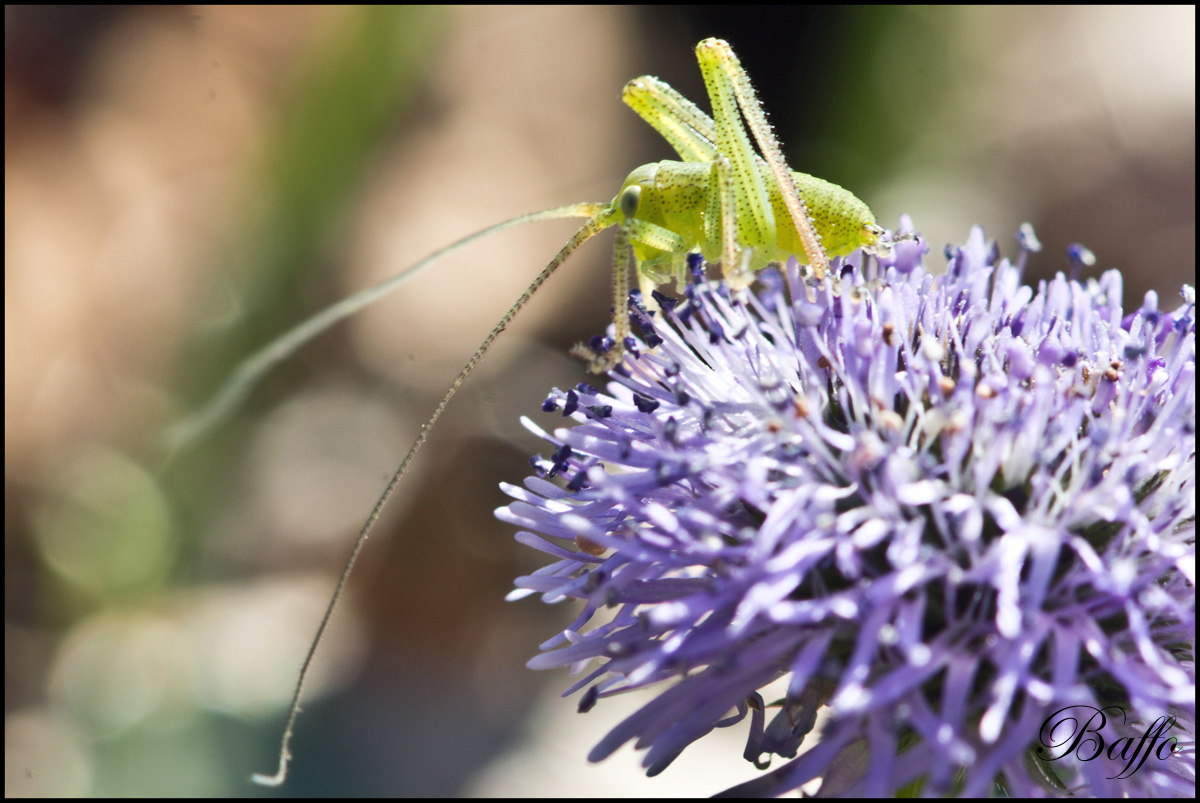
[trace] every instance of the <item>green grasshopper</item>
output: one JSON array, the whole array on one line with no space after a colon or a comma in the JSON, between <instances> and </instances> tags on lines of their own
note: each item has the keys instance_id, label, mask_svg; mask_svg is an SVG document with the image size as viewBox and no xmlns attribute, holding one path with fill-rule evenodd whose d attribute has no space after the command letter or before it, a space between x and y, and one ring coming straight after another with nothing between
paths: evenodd
<instances>
[{"instance_id":1,"label":"green grasshopper","mask_svg":"<svg viewBox=\"0 0 1200 803\"><path fill-rule=\"evenodd\" d=\"M302 666L282 739L278 770L274 776L254 775L255 782L275 786L286 780L291 739L308 670L369 531L453 396L500 334L548 278L578 248L602 230L616 227L613 263L613 345L604 351L577 344L572 353L585 359L594 373L609 371L622 361L631 332L627 307L630 262L632 257L646 304L652 304L650 291L674 277L679 284L686 280L687 254L698 251L707 261L720 261L725 280L736 289L748 286L757 270L794 256L820 281L827 276L830 256L843 256L858 248L876 249L884 232L864 203L840 186L788 168L747 75L728 43L711 37L697 44L696 53L713 110L712 118L664 82L648 75L633 80L624 88L623 100L666 139L684 161L664 161L639 167L629 175L612 202L575 204L522 216L495 225L446 246L400 274L340 302L302 323L242 363L214 400L173 434L176 446L194 438L226 416L267 371L331 325L368 306L447 253L498 231L542 219L582 218L586 220L499 321L454 380L417 437L363 525ZM743 117L760 151L756 154L742 121Z\"/></svg>"},{"instance_id":2,"label":"green grasshopper","mask_svg":"<svg viewBox=\"0 0 1200 803\"><path fill-rule=\"evenodd\" d=\"M874 248L883 231L866 205L840 186L788 168L747 75L729 44L713 37L698 43L696 54L713 109L713 119L661 80L648 75L632 80L623 90L623 100L670 143L684 162L664 161L634 169L613 201L593 219L604 226L618 226L614 259L614 348L603 356L578 346L573 353L590 358L592 372L603 373L621 362L629 318L621 314L628 293L626 256L631 245L644 298L673 275L682 285L687 254L697 249L709 262L720 260L726 282L736 288L748 286L755 271L793 256L810 267L818 280L824 279L831 256L843 256L858 248ZM739 117L739 109L762 153L756 155Z\"/></svg>"}]
</instances>

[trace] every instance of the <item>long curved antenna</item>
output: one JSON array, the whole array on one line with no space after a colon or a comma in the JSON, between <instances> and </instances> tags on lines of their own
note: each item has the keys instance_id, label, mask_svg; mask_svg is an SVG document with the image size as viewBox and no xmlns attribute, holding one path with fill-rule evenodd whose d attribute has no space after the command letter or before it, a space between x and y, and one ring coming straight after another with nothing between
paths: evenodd
<instances>
[{"instance_id":1,"label":"long curved antenna","mask_svg":"<svg viewBox=\"0 0 1200 803\"><path fill-rule=\"evenodd\" d=\"M601 203L581 203L519 216L478 231L439 249L407 269L336 303L309 318L242 361L221 388L199 409L184 420L168 429L166 435L167 460L224 421L240 404L252 388L275 366L289 357L305 344L335 324L381 299L448 253L494 233L526 223L565 218L595 218L610 205Z\"/></svg>"},{"instance_id":2,"label":"long curved antenna","mask_svg":"<svg viewBox=\"0 0 1200 803\"><path fill-rule=\"evenodd\" d=\"M585 225L578 230L534 280L499 321L458 374L428 420L422 427L415 441L395 472L360 530L301 668L282 738L278 769L274 775L253 774L251 781L267 786L280 786L286 778L290 757L289 746L300 707L302 692L310 666L353 568L370 532L387 502L448 404L495 340L554 271L579 247L598 232L611 225L602 214L610 205L597 205L601 208ZM471 237L481 236L485 231Z\"/></svg>"}]
</instances>

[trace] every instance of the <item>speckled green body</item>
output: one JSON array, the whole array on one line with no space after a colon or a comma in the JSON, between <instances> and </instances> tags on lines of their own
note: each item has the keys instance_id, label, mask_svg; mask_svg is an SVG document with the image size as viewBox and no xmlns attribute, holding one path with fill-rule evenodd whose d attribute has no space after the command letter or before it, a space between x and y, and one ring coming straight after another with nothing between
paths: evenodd
<instances>
[{"instance_id":1,"label":"speckled green body","mask_svg":"<svg viewBox=\"0 0 1200 803\"><path fill-rule=\"evenodd\" d=\"M635 238L632 243L639 269L652 281L661 283L669 276L680 276L687 252L699 249L705 259L714 262L721 260L723 235L718 195L713 188L716 178L715 162L663 161L639 167L627 177L613 205L618 210L621 196L631 184L642 187L634 218L666 229L680 236L686 245L681 251L669 251L646 245ZM828 257L843 256L861 247L870 247L876 243L879 229L873 214L865 203L840 186L805 173L790 171ZM777 182L773 181L765 164L758 162L772 211L770 228L761 233L761 241L748 243L743 232L738 232L739 244L752 249L749 268L757 271L774 262L782 262L793 255L804 265L812 262L787 211Z\"/></svg>"}]
</instances>

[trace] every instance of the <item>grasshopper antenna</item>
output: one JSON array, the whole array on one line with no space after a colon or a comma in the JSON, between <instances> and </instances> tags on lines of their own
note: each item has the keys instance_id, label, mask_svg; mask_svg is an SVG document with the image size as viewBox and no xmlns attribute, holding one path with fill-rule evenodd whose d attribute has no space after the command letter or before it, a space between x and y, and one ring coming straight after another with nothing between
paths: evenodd
<instances>
[{"instance_id":1,"label":"grasshopper antenna","mask_svg":"<svg viewBox=\"0 0 1200 803\"><path fill-rule=\"evenodd\" d=\"M200 409L169 429L166 435L167 463L177 453L205 435L225 420L240 404L254 386L271 370L308 342L335 324L379 300L447 254L494 233L527 223L566 218L595 218L610 205L599 203L581 203L523 215L491 226L462 238L434 252L407 269L336 303L309 318L242 361L221 388Z\"/></svg>"},{"instance_id":2,"label":"grasshopper antenna","mask_svg":"<svg viewBox=\"0 0 1200 803\"><path fill-rule=\"evenodd\" d=\"M254 774L250 780L262 785L279 786L285 781L291 756L289 748L308 671L350 575L370 532L386 504L448 404L496 339L541 286L575 250L596 234L614 223L606 212L612 210L609 204L582 204L529 215L502 223L472 235L436 253L404 273L341 303L338 307L371 292L377 293L392 282L397 282L434 258L460 245L500 229L523 222L560 217L583 216L577 213L589 209L589 220L573 235L497 323L455 378L394 473L360 530L301 667L282 738L277 772L273 775ZM324 320L327 310L296 328L261 353L285 346L293 348L347 313ZM230 385L239 385L256 380L266 368L259 367L259 354L243 365L254 363L258 371L239 378ZM323 324L313 332L310 325ZM267 368L272 364L262 359ZM368 301L354 308L362 308Z\"/></svg>"}]
</instances>

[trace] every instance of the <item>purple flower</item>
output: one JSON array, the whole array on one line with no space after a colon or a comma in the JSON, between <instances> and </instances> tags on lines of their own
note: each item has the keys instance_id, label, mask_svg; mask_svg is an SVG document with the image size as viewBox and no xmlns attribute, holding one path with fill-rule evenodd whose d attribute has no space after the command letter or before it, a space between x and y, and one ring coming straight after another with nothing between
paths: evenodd
<instances>
[{"instance_id":1,"label":"purple flower","mask_svg":"<svg viewBox=\"0 0 1200 803\"><path fill-rule=\"evenodd\" d=\"M758 291L740 296L698 274L684 302L653 316L633 299L642 337L602 391L587 385L552 393L543 407L576 422L551 434L524 422L555 449L532 463L537 475L503 490L516 500L496 515L522 528L517 540L553 556L555 563L517 581L511 599L539 592L545 601L582 600L583 611L528 664L534 669L568 666L584 674L565 694L581 692L581 711L618 692L652 686L658 694L606 736L588 756L597 762L633 739L652 775L712 729L749 719L745 757L765 768L774 754L790 760L730 793L775 795L824 777L823 794L1193 795L1194 753L1162 751L1122 774L1138 738L1159 717L1177 717L1168 732L1189 745L1194 721L1195 309L1191 287L1175 312L1161 311L1152 292L1134 311L1122 308L1122 278L1116 270L1086 281L1061 275L1035 289L1021 284L1022 267L1037 239L1023 229L1021 257L1012 265L976 228L965 245L950 252L946 275L927 273L920 239L899 242L892 256L865 263L859 254L835 263L840 279L806 284L795 265L762 275ZM1096 742L1058 744L1093 708L1105 710L1104 745L1131 735L1125 755L1091 757ZM763 699L761 688L783 678L786 690L779 699ZM820 707L828 718L802 751ZM1073 249L1076 272L1088 255Z\"/></svg>"}]
</instances>

